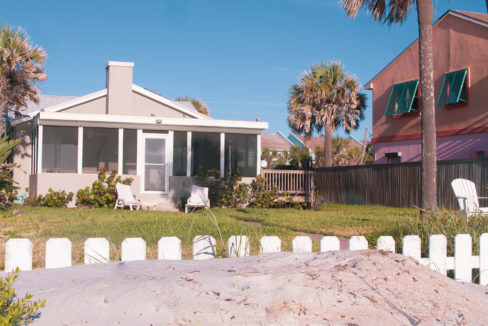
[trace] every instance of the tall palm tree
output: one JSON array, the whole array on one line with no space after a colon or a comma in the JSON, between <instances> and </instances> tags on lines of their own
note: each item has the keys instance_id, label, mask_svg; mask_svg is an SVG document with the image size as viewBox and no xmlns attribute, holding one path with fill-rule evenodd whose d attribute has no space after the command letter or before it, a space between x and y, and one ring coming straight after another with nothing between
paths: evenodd
<instances>
[{"instance_id":1,"label":"tall palm tree","mask_svg":"<svg viewBox=\"0 0 488 326\"><path fill-rule=\"evenodd\" d=\"M381 21L388 24L399 23L403 23L412 7L414 2L416 2L419 30L419 65L421 92L421 103L422 107L421 124L422 146L422 170L421 193L421 208L428 210L435 210L437 206L437 175L435 108L434 92L433 69L432 31L433 15L433 7L432 0L389 0L388 4L385 0L341 0L343 8L349 16L354 18L357 14L361 7L366 7L376 21Z\"/></svg>"},{"instance_id":2,"label":"tall palm tree","mask_svg":"<svg viewBox=\"0 0 488 326\"><path fill-rule=\"evenodd\" d=\"M13 112L17 115L21 114L20 109L26 106L29 101L38 103L39 97L36 83L47 79L47 74L43 71L44 61L46 58L46 52L40 47L31 45L27 34L20 28L15 30L7 26L0 26L0 108L2 112L2 116L6 116L9 112ZM0 128L0 134L2 134L2 130L3 124Z\"/></svg>"},{"instance_id":3,"label":"tall palm tree","mask_svg":"<svg viewBox=\"0 0 488 326\"><path fill-rule=\"evenodd\" d=\"M332 132L341 125L348 133L359 127L359 120L363 118L363 112L366 108L365 99L365 94L360 93L360 85L353 76L345 73L343 65L337 62L333 62L329 64L325 63L314 65L301 76L299 83L291 86L288 105L289 115L288 119L289 125L294 132L303 133L309 138L315 130L319 132L325 128L324 145L324 157L325 167L332 166Z\"/></svg>"}]
</instances>

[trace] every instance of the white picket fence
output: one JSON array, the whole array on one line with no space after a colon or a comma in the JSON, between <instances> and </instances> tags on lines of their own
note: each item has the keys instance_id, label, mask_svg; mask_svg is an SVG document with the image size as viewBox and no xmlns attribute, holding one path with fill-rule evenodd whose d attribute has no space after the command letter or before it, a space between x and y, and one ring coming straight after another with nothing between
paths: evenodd
<instances>
[{"instance_id":1,"label":"white picket fence","mask_svg":"<svg viewBox=\"0 0 488 326\"><path fill-rule=\"evenodd\" d=\"M479 244L479 256L472 256L472 240L469 234L456 234L454 246L455 250L454 257L447 257L447 241L445 235L432 235L429 240L429 258L421 258L421 239L415 235L403 237L402 254L414 258L422 264L446 276L448 270L454 270L455 279L460 281L471 282L472 278L472 269L478 268L480 272L479 279L481 285L488 285L488 233L480 235ZM33 246L30 239L11 239L6 242L5 251L5 272L12 272L17 266L22 270L32 270L32 258ZM71 241L66 238L51 238L46 242L45 263L45 268L55 268L72 266L72 248ZM110 242L104 238L88 238L84 244L84 263L89 264L110 262ZM141 238L126 238L121 245L121 261L127 261L146 260L146 242ZM200 235L193 238L193 260L212 259L216 257L216 241L211 235ZM158 243L158 260L182 260L182 253L181 240L176 237L162 237ZM248 256L250 251L249 240L247 236L239 235L230 237L227 242L228 252L231 257L239 257ZM265 236L260 239L260 253L266 253L281 252L281 240L275 236ZM292 241L292 251L296 253L303 253L312 252L312 240L307 236L297 236ZM338 238L333 236L324 236L320 242L320 252L340 250L340 242ZM394 239L390 236L383 236L377 239L377 249L395 252L396 246ZM368 249L368 242L364 236L353 236L349 241L349 250L363 250Z\"/></svg>"}]
</instances>

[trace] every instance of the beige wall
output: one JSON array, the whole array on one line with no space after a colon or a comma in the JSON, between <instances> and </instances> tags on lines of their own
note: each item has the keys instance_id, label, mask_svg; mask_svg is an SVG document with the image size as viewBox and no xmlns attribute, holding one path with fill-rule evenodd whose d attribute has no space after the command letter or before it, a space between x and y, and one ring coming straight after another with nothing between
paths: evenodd
<instances>
[{"instance_id":1,"label":"beige wall","mask_svg":"<svg viewBox=\"0 0 488 326\"><path fill-rule=\"evenodd\" d=\"M130 110L125 113L126 115L141 116L149 116L153 115L158 117L175 118L193 118L177 110L132 91L130 91ZM61 112L76 113L99 114L106 114L106 107L107 103L106 95L102 97L89 102L81 104L65 110ZM123 113L115 113L119 115Z\"/></svg>"},{"instance_id":2,"label":"beige wall","mask_svg":"<svg viewBox=\"0 0 488 326\"><path fill-rule=\"evenodd\" d=\"M14 135L14 139L20 139L21 143L14 148L13 155L13 161L21 166L19 168L14 170L13 176L14 180L18 183L17 186L20 187L19 192L20 193L26 192L25 188L29 188L29 174L31 174L31 135L32 121L27 121L29 122L22 123L15 126Z\"/></svg>"},{"instance_id":3,"label":"beige wall","mask_svg":"<svg viewBox=\"0 0 488 326\"><path fill-rule=\"evenodd\" d=\"M78 105L63 111L61 112L76 113L100 114L105 114L106 112L106 96L102 97L89 102Z\"/></svg>"},{"instance_id":4,"label":"beige wall","mask_svg":"<svg viewBox=\"0 0 488 326\"><path fill-rule=\"evenodd\" d=\"M135 92L132 92L132 104L133 106L132 111L132 115L143 116L150 116L153 114L158 117L177 118L189 118L189 116L183 113L151 99L139 94Z\"/></svg>"},{"instance_id":5,"label":"beige wall","mask_svg":"<svg viewBox=\"0 0 488 326\"><path fill-rule=\"evenodd\" d=\"M449 15L433 28L433 34L435 99L436 103L441 88L444 76L448 72L468 68L469 101L468 105L455 107L449 106L436 106L436 123L438 131L486 126L488 125L488 106L485 93L488 88L488 28L479 25L453 16ZM411 47L401 57L372 81L373 87L373 139L380 137L416 134L420 136L420 114L410 114L395 116L385 116L384 113L393 84L419 79L418 66L418 42Z\"/></svg>"}]
</instances>

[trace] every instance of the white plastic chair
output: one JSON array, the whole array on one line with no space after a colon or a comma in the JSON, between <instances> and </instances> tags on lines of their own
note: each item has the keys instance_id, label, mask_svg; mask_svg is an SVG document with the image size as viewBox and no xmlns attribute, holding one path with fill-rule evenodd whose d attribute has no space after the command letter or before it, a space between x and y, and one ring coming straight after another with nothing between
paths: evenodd
<instances>
[{"instance_id":1,"label":"white plastic chair","mask_svg":"<svg viewBox=\"0 0 488 326\"><path fill-rule=\"evenodd\" d=\"M201 187L196 185L192 185L191 193L189 198L185 206L185 213L188 213L189 209L189 208L193 208L193 210L200 207L202 208L206 208L210 206L210 204L208 196L208 192L209 188L205 187Z\"/></svg>"},{"instance_id":2,"label":"white plastic chair","mask_svg":"<svg viewBox=\"0 0 488 326\"><path fill-rule=\"evenodd\" d=\"M488 215L488 207L479 207L479 199L488 199L488 197L478 197L475 185L475 183L469 180L459 178L452 181L451 185L459 205L460 210L463 211L466 216L469 217L476 214Z\"/></svg>"},{"instance_id":3,"label":"white plastic chair","mask_svg":"<svg viewBox=\"0 0 488 326\"><path fill-rule=\"evenodd\" d=\"M157 203L147 202L143 202L139 199L135 199L132 193L130 186L125 184L117 183L116 186L117 195L117 199L115 203L114 209L121 208L125 208L123 207L129 206L130 210L133 210L134 206L138 211L142 206L150 207L155 206Z\"/></svg>"}]
</instances>

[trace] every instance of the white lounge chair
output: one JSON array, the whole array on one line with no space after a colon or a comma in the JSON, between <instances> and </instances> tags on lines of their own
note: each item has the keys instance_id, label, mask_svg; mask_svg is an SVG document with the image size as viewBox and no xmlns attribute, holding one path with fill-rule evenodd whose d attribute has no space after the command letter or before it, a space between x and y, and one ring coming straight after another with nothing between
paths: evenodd
<instances>
[{"instance_id":1,"label":"white lounge chair","mask_svg":"<svg viewBox=\"0 0 488 326\"><path fill-rule=\"evenodd\" d=\"M134 206L137 210L144 206L149 207L156 206L156 203L148 202L143 202L139 199L135 199L132 193L130 186L125 184L117 183L116 186L117 195L117 199L115 203L114 209L121 208L125 208L123 207L129 206L130 210L133 210Z\"/></svg>"},{"instance_id":2,"label":"white lounge chair","mask_svg":"<svg viewBox=\"0 0 488 326\"><path fill-rule=\"evenodd\" d=\"M189 198L185 206L185 213L188 213L189 209L190 208L194 208L193 209L201 207L202 208L206 208L210 206L210 204L208 196L208 190L210 190L206 187L202 187L194 185L192 185L191 193Z\"/></svg>"},{"instance_id":3,"label":"white lounge chair","mask_svg":"<svg viewBox=\"0 0 488 326\"><path fill-rule=\"evenodd\" d=\"M488 197L478 197L475 185L475 183L469 180L459 178L452 181L451 185L459 205L460 210L468 217L477 214L488 215L488 207L479 207L479 199L488 199Z\"/></svg>"}]
</instances>

